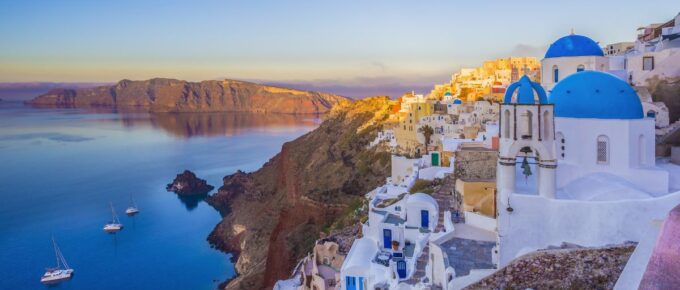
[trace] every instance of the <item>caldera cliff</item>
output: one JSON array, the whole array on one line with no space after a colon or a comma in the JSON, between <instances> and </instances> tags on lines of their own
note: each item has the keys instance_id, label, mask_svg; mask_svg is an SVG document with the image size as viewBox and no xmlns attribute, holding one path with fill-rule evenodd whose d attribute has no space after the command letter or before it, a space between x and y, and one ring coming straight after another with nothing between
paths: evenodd
<instances>
[{"instance_id":1,"label":"caldera cliff","mask_svg":"<svg viewBox=\"0 0 680 290\"><path fill-rule=\"evenodd\" d=\"M387 97L376 97L336 106L317 129L283 145L281 152L271 159L260 169L251 173L239 172L225 177L223 186L207 201L223 213L223 218L207 239L219 249L237 254L236 268L238 276L226 285L226 289L270 289L277 280L289 277L297 261L312 249L314 242L321 232L355 209L364 194L383 183L390 169L390 154L367 146L376 136L378 128L387 120L389 107Z\"/></svg>"},{"instance_id":2,"label":"caldera cliff","mask_svg":"<svg viewBox=\"0 0 680 290\"><path fill-rule=\"evenodd\" d=\"M42 105L76 107L81 106L106 106L143 107L153 112L260 112L305 114L324 113L330 110L334 105L349 102L347 98L331 94L297 90L263 85L247 82L232 80L211 80L199 82L191 82L180 80L156 78L142 81L121 80L115 85L90 88L70 89L54 89L27 102L36 105Z\"/></svg>"}]
</instances>

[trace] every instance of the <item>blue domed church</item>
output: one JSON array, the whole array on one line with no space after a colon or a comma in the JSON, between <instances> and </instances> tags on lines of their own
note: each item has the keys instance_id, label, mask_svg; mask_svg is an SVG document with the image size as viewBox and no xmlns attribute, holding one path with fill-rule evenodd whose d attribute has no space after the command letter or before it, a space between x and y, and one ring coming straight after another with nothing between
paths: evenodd
<instances>
[{"instance_id":1,"label":"blue domed church","mask_svg":"<svg viewBox=\"0 0 680 290\"><path fill-rule=\"evenodd\" d=\"M544 57L541 61L541 83L548 92L560 81L574 73L587 70L605 71L609 70L609 60L604 54L598 43L586 36L571 34L558 39L550 45Z\"/></svg>"}]
</instances>

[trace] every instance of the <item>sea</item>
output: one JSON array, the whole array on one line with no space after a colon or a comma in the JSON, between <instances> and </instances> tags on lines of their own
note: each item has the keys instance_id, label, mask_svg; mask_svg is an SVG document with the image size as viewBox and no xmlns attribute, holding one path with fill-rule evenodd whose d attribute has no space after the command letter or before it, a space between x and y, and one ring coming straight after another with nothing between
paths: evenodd
<instances>
[{"instance_id":1,"label":"sea","mask_svg":"<svg viewBox=\"0 0 680 290\"><path fill-rule=\"evenodd\" d=\"M214 289L222 282L235 276L234 267L230 255L211 248L206 238L221 218L219 213L204 201L204 197L182 198L164 189L176 175L187 168L217 188L221 185L223 177L238 170L255 171L278 152L283 144L316 128L320 122L320 116L271 114L227 113L149 113L143 110L126 108L57 108L33 107L15 102L0 102L0 289ZM53 286L42 285L39 280L46 268L56 266L53 237L71 268L75 269L72 279ZM105 233L101 228L112 219L111 205L124 226L123 230L115 234ZM135 217L126 216L124 210L134 202L141 211Z\"/></svg>"}]
</instances>

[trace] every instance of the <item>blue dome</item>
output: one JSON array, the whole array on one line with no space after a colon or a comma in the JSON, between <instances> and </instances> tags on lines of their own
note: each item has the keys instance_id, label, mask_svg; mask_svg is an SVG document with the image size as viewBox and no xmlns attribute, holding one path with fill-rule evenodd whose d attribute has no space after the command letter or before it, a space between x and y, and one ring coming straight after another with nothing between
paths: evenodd
<instances>
[{"instance_id":1,"label":"blue dome","mask_svg":"<svg viewBox=\"0 0 680 290\"><path fill-rule=\"evenodd\" d=\"M591 39L585 36L572 34L561 38L551 44L546 53L544 58L566 57L585 56L603 56L604 54L599 45Z\"/></svg>"},{"instance_id":2,"label":"blue dome","mask_svg":"<svg viewBox=\"0 0 680 290\"><path fill-rule=\"evenodd\" d=\"M525 74L520 80L510 85L507 89L504 96L504 103L508 104L512 103L523 104L534 104L538 103L543 104L547 103L548 101L546 94L544 90L539 83L532 82ZM512 98L516 90L517 93L514 99Z\"/></svg>"},{"instance_id":3,"label":"blue dome","mask_svg":"<svg viewBox=\"0 0 680 290\"><path fill-rule=\"evenodd\" d=\"M462 104L462 101L459 99L455 99L453 102L453 104Z\"/></svg>"},{"instance_id":4,"label":"blue dome","mask_svg":"<svg viewBox=\"0 0 680 290\"><path fill-rule=\"evenodd\" d=\"M571 75L561 81L553 88L550 98L550 102L554 104L555 117L584 118L609 119L639 119L643 118L643 111L641 101L631 86L624 81L611 74L597 71L582 71Z\"/></svg>"},{"instance_id":5,"label":"blue dome","mask_svg":"<svg viewBox=\"0 0 680 290\"><path fill-rule=\"evenodd\" d=\"M444 95L445 96L451 96L451 94L448 90Z\"/></svg>"}]
</instances>

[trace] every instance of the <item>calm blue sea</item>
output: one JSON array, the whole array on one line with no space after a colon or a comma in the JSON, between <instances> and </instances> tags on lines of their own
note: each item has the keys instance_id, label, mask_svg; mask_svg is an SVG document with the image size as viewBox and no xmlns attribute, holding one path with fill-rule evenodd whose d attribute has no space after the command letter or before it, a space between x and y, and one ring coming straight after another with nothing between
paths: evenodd
<instances>
[{"instance_id":1,"label":"calm blue sea","mask_svg":"<svg viewBox=\"0 0 680 290\"><path fill-rule=\"evenodd\" d=\"M154 114L106 109L77 109L31 108L18 103L0 103L0 289L50 289L38 282L45 268L56 264L51 242L53 235L68 262L75 270L74 279L59 284L55 289L214 289L218 284L234 275L234 269L227 255L211 248L205 238L220 219L218 212L201 200L183 200L165 190L165 186L178 173L185 169L191 170L218 188L223 176L239 169L250 171L257 169L280 150L281 145L315 128L319 118L284 115L267 115L224 113L188 114ZM111 217L109 202L113 204L125 228L117 234L105 234L101 228ZM133 196L142 213L134 217L127 217L123 212Z\"/></svg>"}]
</instances>

